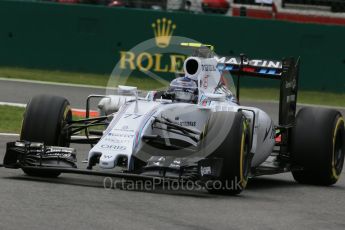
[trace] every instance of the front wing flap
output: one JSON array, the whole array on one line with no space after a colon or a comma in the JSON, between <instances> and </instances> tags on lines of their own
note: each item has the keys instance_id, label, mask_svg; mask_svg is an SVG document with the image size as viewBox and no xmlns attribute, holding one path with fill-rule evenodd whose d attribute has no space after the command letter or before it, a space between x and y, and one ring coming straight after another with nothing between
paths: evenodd
<instances>
[{"instance_id":1,"label":"front wing flap","mask_svg":"<svg viewBox=\"0 0 345 230\"><path fill-rule=\"evenodd\" d=\"M76 150L72 148L49 146L47 146L41 143L28 142L22 141L18 141L16 142L11 142L7 143L7 147L6 152L4 159L4 166L8 168L38 167L56 167L56 166L64 168L76 168L76 161L77 163L76 154Z\"/></svg>"}]
</instances>

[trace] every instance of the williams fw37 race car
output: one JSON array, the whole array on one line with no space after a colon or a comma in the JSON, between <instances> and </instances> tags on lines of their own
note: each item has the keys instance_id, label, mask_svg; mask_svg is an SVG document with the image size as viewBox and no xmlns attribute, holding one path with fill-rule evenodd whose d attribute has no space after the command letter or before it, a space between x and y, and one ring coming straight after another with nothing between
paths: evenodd
<instances>
[{"instance_id":1,"label":"williams fw37 race car","mask_svg":"<svg viewBox=\"0 0 345 230\"><path fill-rule=\"evenodd\" d=\"M115 95L90 95L87 99L86 118L81 120L73 120L69 103L65 98L58 96L42 95L32 98L26 109L22 126L20 141L8 143L3 163L6 168L21 169L30 176L47 177L56 177L63 173L70 173L116 177L128 180L156 180L162 183L176 182L180 183L193 182L202 184L210 193L237 194L244 190L249 178L286 172L291 172L296 181L301 183L327 186L337 183L343 167L345 148L344 120L340 112L330 109L305 107L296 112L298 84L299 59L287 58L279 61L258 59L252 60L243 55L239 57L222 57L216 56L209 45L183 44L193 47L194 53L184 61L184 76L174 79L165 91L150 91L144 96L140 96L136 87L119 85ZM241 106L239 102L240 80L244 76L280 80L279 122L275 124L266 112L254 107ZM76 150L69 147L71 143L82 143L91 145L85 169L77 168L77 157ZM95 97L100 98L99 107L101 116L89 118L90 102ZM231 75L236 76L237 91ZM96 129L95 126L102 126L106 129ZM75 135L82 133L86 135Z\"/></svg>"}]
</instances>

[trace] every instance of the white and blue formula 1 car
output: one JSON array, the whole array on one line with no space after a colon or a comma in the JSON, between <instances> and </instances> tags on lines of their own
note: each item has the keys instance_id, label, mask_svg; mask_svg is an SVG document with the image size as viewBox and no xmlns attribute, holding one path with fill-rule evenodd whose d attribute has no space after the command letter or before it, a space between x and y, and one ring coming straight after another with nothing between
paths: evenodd
<instances>
[{"instance_id":1,"label":"white and blue formula 1 car","mask_svg":"<svg viewBox=\"0 0 345 230\"><path fill-rule=\"evenodd\" d=\"M239 57L219 57L206 45L198 45L193 55L186 59L184 63L185 76L172 81L169 88L163 91L149 91L146 97L139 97L137 88L129 86L118 86L118 95L104 95L99 104L102 116L89 119L87 105L87 117L82 120L73 120L68 101L63 97L46 95L36 96L31 100L26 109L21 132L20 141L8 143L3 165L7 168L20 168L29 176L56 177L63 173L71 173L118 177L130 180L159 180L163 183L171 181L183 183L187 181L200 182L209 191L215 193L238 194L246 187L248 178L291 171L295 179L301 183L324 185L331 185L337 182L343 167L345 148L344 120L340 112L331 109L311 108L303 108L296 114L299 60L288 58L280 61L264 60L250 60L243 55ZM267 113L258 108L239 105L239 83L242 76L251 76L280 80L279 123L275 124ZM70 143L84 143L93 146L88 154L87 168L83 169L77 168L77 157L76 150L69 147ZM237 75L237 93L230 89L229 85L233 85L231 74ZM104 130L92 130L93 126L106 126ZM92 97L101 97L91 95L87 100L88 106ZM84 136L75 136L82 131L86 132Z\"/></svg>"}]
</instances>

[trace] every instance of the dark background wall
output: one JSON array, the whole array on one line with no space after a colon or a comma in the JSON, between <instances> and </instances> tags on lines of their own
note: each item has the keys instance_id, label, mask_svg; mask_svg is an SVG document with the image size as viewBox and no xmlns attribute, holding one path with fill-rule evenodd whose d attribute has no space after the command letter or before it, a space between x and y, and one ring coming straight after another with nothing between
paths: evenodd
<instances>
[{"instance_id":1,"label":"dark background wall","mask_svg":"<svg viewBox=\"0 0 345 230\"><path fill-rule=\"evenodd\" d=\"M323 25L303 24L266 20L257 20L235 17L228 17L213 15L197 15L185 13L175 13L128 9L120 9L92 6L26 2L0 1L0 66L16 66L86 72L110 73L120 56L119 51L128 50L140 42L154 37L151 24L159 18L170 18L177 27L173 35L188 37L206 43L214 44L218 54L227 55L237 55L244 53L253 58L278 58L290 56L301 56L301 67L300 84L302 89L341 92L345 92L345 27Z\"/></svg>"}]
</instances>

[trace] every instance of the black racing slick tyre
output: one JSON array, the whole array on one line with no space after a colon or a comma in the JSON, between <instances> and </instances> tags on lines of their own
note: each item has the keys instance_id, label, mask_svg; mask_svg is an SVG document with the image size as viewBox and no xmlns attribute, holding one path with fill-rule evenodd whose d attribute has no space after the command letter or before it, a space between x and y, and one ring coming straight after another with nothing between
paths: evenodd
<instances>
[{"instance_id":1,"label":"black racing slick tyre","mask_svg":"<svg viewBox=\"0 0 345 230\"><path fill-rule=\"evenodd\" d=\"M67 132L64 131L64 127L72 120L72 114L69 102L65 98L57 96L47 95L39 95L32 98L32 99L27 106L24 115L21 132L20 139L24 141L37 142L43 143L50 146L56 146L69 147L70 137ZM48 172L41 169L36 170L30 169L22 169L26 174L31 176L46 177L57 177L61 174L57 172Z\"/></svg>"},{"instance_id":2,"label":"black racing slick tyre","mask_svg":"<svg viewBox=\"0 0 345 230\"><path fill-rule=\"evenodd\" d=\"M245 118L241 112L234 113L232 112L216 112L211 115L207 128L205 136L205 141L207 145L211 145L211 142L216 142L215 138L223 140L217 146L211 155L212 158L222 159L222 165L219 178L215 181L211 181L206 184L206 189L211 193L216 194L235 195L241 193L246 187L251 166L249 128Z\"/></svg>"},{"instance_id":3,"label":"black racing slick tyre","mask_svg":"<svg viewBox=\"0 0 345 230\"><path fill-rule=\"evenodd\" d=\"M300 109L296 118L296 124L292 131L291 151L292 169L301 167L301 170L293 170L292 173L294 178L297 182L305 184L322 185L326 186L335 184L339 178L343 167L345 150L345 143L344 120L340 112L331 109L315 108L308 108L310 107Z\"/></svg>"}]
</instances>

